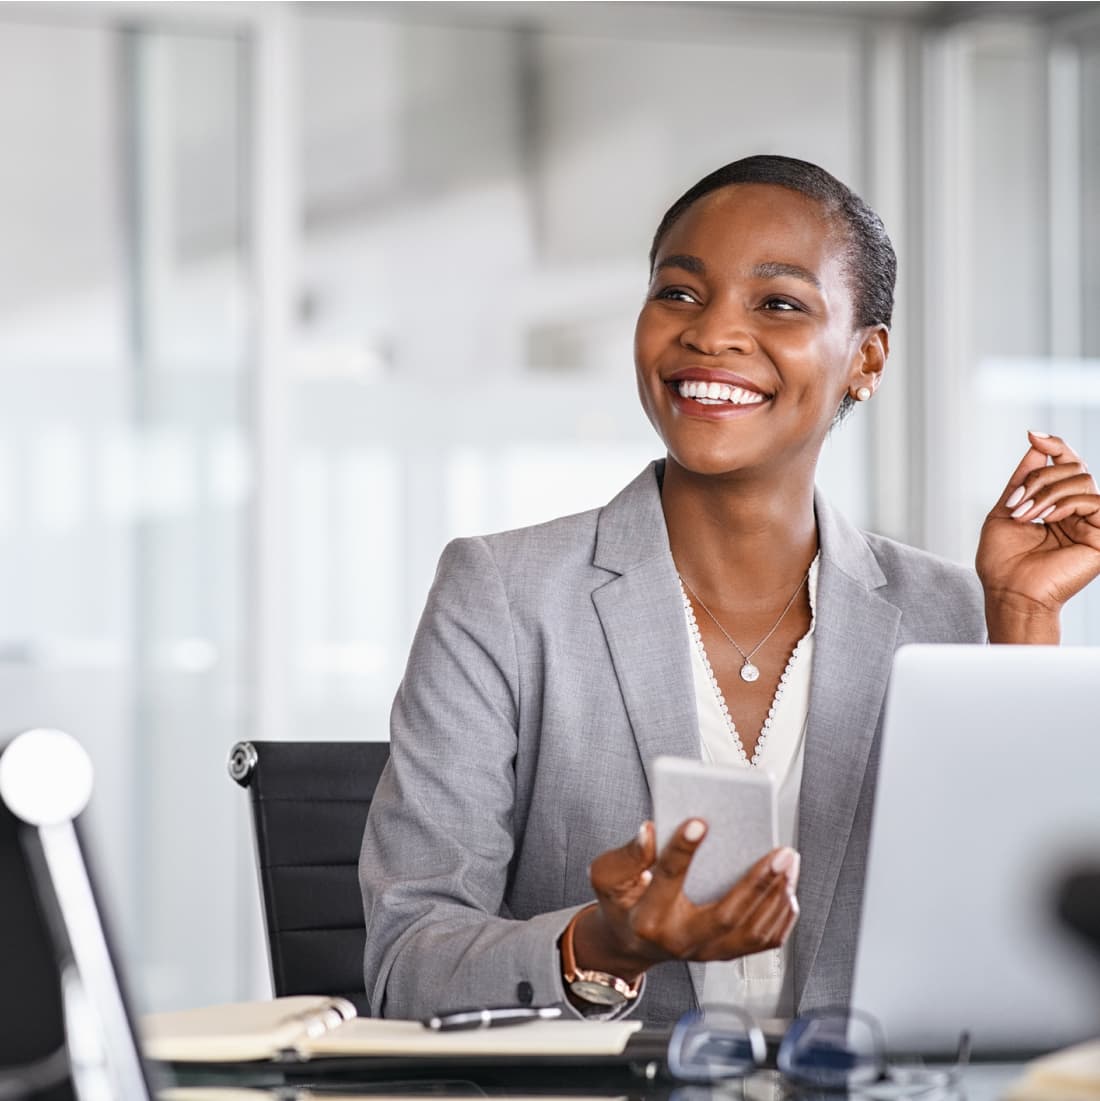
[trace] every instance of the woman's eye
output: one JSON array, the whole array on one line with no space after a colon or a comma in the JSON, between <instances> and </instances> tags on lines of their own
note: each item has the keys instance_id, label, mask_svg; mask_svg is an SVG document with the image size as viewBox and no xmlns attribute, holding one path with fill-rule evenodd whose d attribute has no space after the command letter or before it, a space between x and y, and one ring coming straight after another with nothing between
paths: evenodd
<instances>
[{"instance_id":1,"label":"woman's eye","mask_svg":"<svg viewBox=\"0 0 1100 1101\"><path fill-rule=\"evenodd\" d=\"M763 302L763 307L768 310L783 312L799 312L803 307L792 301L784 298L774 297L770 297Z\"/></svg>"},{"instance_id":2,"label":"woman's eye","mask_svg":"<svg viewBox=\"0 0 1100 1101\"><path fill-rule=\"evenodd\" d=\"M694 294L682 288L674 287L670 287L659 290L654 297L659 299L693 303L697 303L698 299Z\"/></svg>"}]
</instances>

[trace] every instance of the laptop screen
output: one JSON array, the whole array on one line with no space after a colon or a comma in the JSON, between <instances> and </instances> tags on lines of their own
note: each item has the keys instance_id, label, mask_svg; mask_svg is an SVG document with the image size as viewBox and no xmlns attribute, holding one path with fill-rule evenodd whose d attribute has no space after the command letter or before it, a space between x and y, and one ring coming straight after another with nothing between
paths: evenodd
<instances>
[{"instance_id":1,"label":"laptop screen","mask_svg":"<svg viewBox=\"0 0 1100 1101\"><path fill-rule=\"evenodd\" d=\"M27 1075L27 1067L47 1063L60 1053L65 1080L46 1097L74 1098L68 1078L60 971L44 914L32 886L28 857L19 836L21 824L0 800L0 881L4 886L4 900L0 910L0 1018L5 1024L0 1031L0 1081Z\"/></svg>"},{"instance_id":2,"label":"laptop screen","mask_svg":"<svg viewBox=\"0 0 1100 1101\"><path fill-rule=\"evenodd\" d=\"M69 735L45 730L26 732L7 742L0 754L0 882L3 886L0 930L0 1093L46 1101L82 1101L94 1097L124 1097L147 1101L150 1090L74 819L83 809L91 790L91 764L82 748Z\"/></svg>"},{"instance_id":3,"label":"laptop screen","mask_svg":"<svg viewBox=\"0 0 1100 1101\"><path fill-rule=\"evenodd\" d=\"M1100 739L1097 735L1096 690L1100 682L1100 649L1044 646L924 646L904 646L896 655L886 708L851 1003L879 1018L892 1051L953 1054L965 1029L978 1056L1026 1055L1090 1038L1100 1025L1100 974L1090 964L1089 953L1057 916L1057 901L1070 866L1100 851Z\"/></svg>"}]
</instances>

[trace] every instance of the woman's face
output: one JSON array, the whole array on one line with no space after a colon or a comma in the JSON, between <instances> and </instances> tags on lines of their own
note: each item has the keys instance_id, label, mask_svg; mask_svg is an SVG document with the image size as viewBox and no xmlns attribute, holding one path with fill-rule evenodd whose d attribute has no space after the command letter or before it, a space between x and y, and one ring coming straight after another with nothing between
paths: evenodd
<instances>
[{"instance_id":1,"label":"woman's face","mask_svg":"<svg viewBox=\"0 0 1100 1101\"><path fill-rule=\"evenodd\" d=\"M667 233L656 256L653 277L636 327L635 358L641 403L673 460L688 470L705 475L749 471L789 474L802 467L811 477L819 451L844 394L861 386L875 387L887 350L886 329L855 329L852 297L847 279L844 231L826 218L819 203L799 193L772 185L738 184L710 194L690 207Z\"/></svg>"}]
</instances>

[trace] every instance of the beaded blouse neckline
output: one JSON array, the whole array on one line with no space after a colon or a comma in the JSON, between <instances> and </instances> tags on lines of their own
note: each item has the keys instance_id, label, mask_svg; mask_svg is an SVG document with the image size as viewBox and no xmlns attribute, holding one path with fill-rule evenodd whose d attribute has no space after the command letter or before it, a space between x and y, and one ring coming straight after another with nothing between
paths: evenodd
<instances>
[{"instance_id":1,"label":"beaded blouse neckline","mask_svg":"<svg viewBox=\"0 0 1100 1101\"><path fill-rule=\"evenodd\" d=\"M767 714L762 724L752 756L748 756L708 657L692 604L681 579L679 583L689 629L738 757L747 767L759 767L776 713L795 665L807 639L813 634L816 618L816 575L820 552L812 561L809 573L809 588L811 619L810 626L794 647L781 674Z\"/></svg>"}]
</instances>

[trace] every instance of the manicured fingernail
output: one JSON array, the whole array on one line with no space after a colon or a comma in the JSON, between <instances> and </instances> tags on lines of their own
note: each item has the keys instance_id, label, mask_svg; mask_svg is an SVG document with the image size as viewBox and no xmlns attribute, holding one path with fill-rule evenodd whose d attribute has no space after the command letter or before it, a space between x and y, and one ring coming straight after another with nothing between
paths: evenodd
<instances>
[{"instance_id":1,"label":"manicured fingernail","mask_svg":"<svg viewBox=\"0 0 1100 1101\"><path fill-rule=\"evenodd\" d=\"M644 822L639 829L636 837L637 843L641 846L645 846L648 836L648 823Z\"/></svg>"},{"instance_id":2,"label":"manicured fingernail","mask_svg":"<svg viewBox=\"0 0 1100 1101\"><path fill-rule=\"evenodd\" d=\"M1017 488L1005 502L1005 507L1011 509L1018 505L1024 496L1025 490L1023 486Z\"/></svg>"},{"instance_id":3,"label":"manicured fingernail","mask_svg":"<svg viewBox=\"0 0 1100 1101\"><path fill-rule=\"evenodd\" d=\"M1052 505L1039 514L1037 518L1039 520L1043 520L1051 514L1055 510L1056 506Z\"/></svg>"},{"instance_id":4,"label":"manicured fingernail","mask_svg":"<svg viewBox=\"0 0 1100 1101\"><path fill-rule=\"evenodd\" d=\"M705 831L705 825L700 819L692 819L685 828L683 834L684 838L690 842L698 841L703 835Z\"/></svg>"},{"instance_id":5,"label":"manicured fingernail","mask_svg":"<svg viewBox=\"0 0 1100 1101\"><path fill-rule=\"evenodd\" d=\"M801 858L800 853L794 850L790 877L796 884L797 882L800 872Z\"/></svg>"},{"instance_id":6,"label":"manicured fingernail","mask_svg":"<svg viewBox=\"0 0 1100 1101\"><path fill-rule=\"evenodd\" d=\"M1011 513L1012 518L1020 518L1023 516L1034 507L1034 499L1029 499Z\"/></svg>"},{"instance_id":7,"label":"manicured fingernail","mask_svg":"<svg viewBox=\"0 0 1100 1101\"><path fill-rule=\"evenodd\" d=\"M639 880L644 886L648 886L653 881L653 874L651 870L645 869L639 874Z\"/></svg>"},{"instance_id":8,"label":"manicured fingernail","mask_svg":"<svg viewBox=\"0 0 1100 1101\"><path fill-rule=\"evenodd\" d=\"M771 870L776 873L782 873L787 871L793 865L795 858L795 853L789 848L782 848L773 859L771 863Z\"/></svg>"},{"instance_id":9,"label":"manicured fingernail","mask_svg":"<svg viewBox=\"0 0 1100 1101\"><path fill-rule=\"evenodd\" d=\"M1051 434L1043 432L1033 430L1029 430L1029 434L1037 438L1042 438L1044 439L1051 438Z\"/></svg>"}]
</instances>

